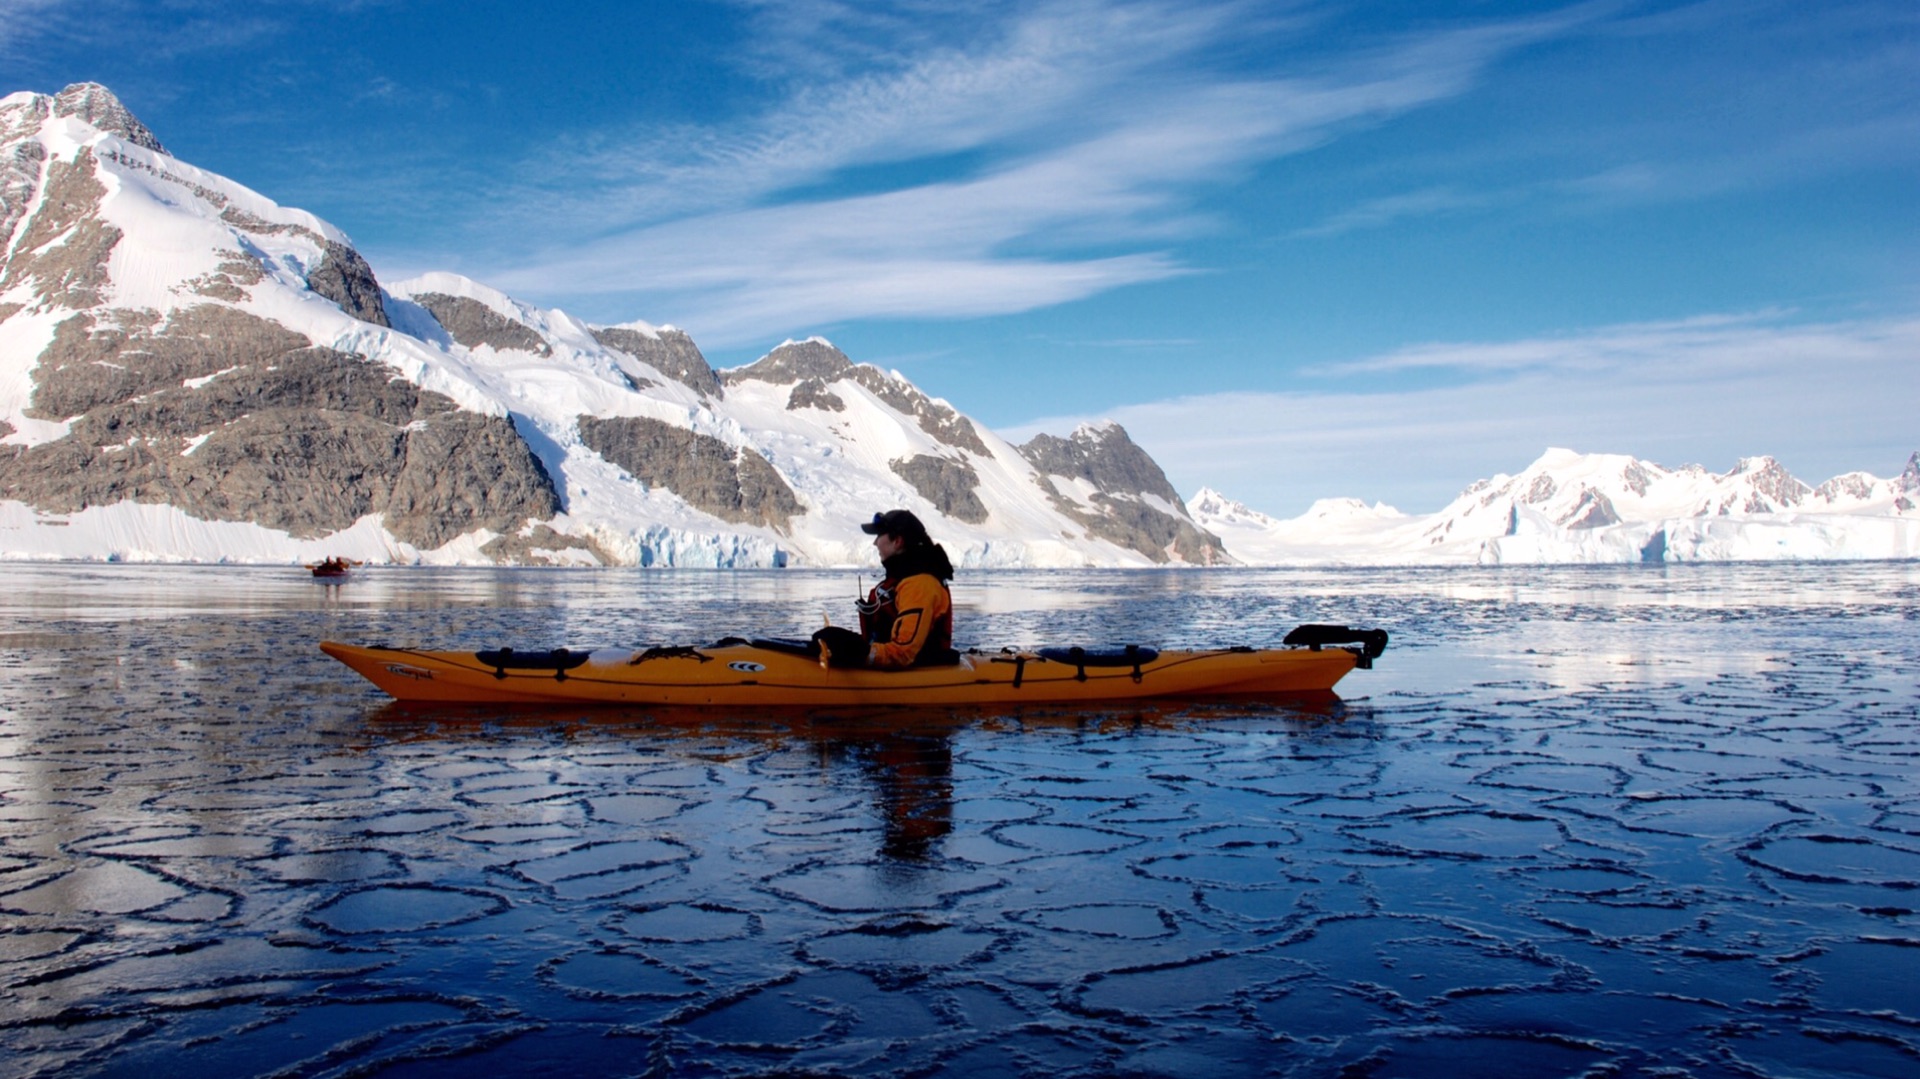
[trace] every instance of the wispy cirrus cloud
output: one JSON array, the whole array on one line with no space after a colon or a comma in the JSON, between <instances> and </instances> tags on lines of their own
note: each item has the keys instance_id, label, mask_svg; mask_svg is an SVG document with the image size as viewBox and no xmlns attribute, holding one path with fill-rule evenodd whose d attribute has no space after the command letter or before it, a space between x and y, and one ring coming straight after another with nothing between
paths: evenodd
<instances>
[{"instance_id":1,"label":"wispy cirrus cloud","mask_svg":"<svg viewBox=\"0 0 1920 1079\"><path fill-rule=\"evenodd\" d=\"M54 20L72 20L72 4L67 0L8 0L0 6L0 57L12 57L24 43L47 32Z\"/></svg>"},{"instance_id":2,"label":"wispy cirrus cloud","mask_svg":"<svg viewBox=\"0 0 1920 1079\"><path fill-rule=\"evenodd\" d=\"M1504 200L1502 196L1488 192L1464 192L1450 187L1440 186L1373 199L1335 214L1317 225L1295 231L1295 236L1305 238L1325 238L1365 229L1384 228L1408 219L1429 217L1440 214L1483 210Z\"/></svg>"},{"instance_id":3,"label":"wispy cirrus cloud","mask_svg":"<svg viewBox=\"0 0 1920 1079\"><path fill-rule=\"evenodd\" d=\"M596 222L634 227L709 212L798 199L797 190L833 182L851 170L976 153L986 163L1035 152L1123 124L1127 101L1107 94L1114 86L1142 86L1175 74L1221 32L1202 7L1189 17L1151 4L1047 5L974 31L971 42L922 41L918 34L883 66L849 73L841 63L822 73L830 43L802 47L822 34L792 31L793 13L770 23L789 68L758 74L773 85L767 105L726 121L705 126L637 124L621 129L563 136L495 194L488 211L515 211L533 189L545 196L539 218L561 228ZM870 26L832 41L843 52L859 44L862 57L888 35Z\"/></svg>"},{"instance_id":4,"label":"wispy cirrus cloud","mask_svg":"<svg viewBox=\"0 0 1920 1079\"><path fill-rule=\"evenodd\" d=\"M1217 225L1199 207L1199 195L1269 160L1324 143L1352 126L1374 123L1461 93L1496 59L1529 42L1563 32L1586 16L1567 14L1402 39L1351 52L1312 51L1291 74L1215 67L1207 58L1242 32L1246 5L1066 2L1017 8L998 27L964 45L943 45L844 82L803 83L774 106L727 128L634 132L604 145L568 147L570 186L543 192L540 217L518 232L552 236L545 250L501 252L484 273L502 287L540 296L627 296L721 346L857 318L961 316L1019 312L1195 271L1172 247ZM525 191L505 189L494 210L535 204ZM546 159L542 174L560 175L558 161Z\"/></svg>"},{"instance_id":5,"label":"wispy cirrus cloud","mask_svg":"<svg viewBox=\"0 0 1920 1079\"><path fill-rule=\"evenodd\" d=\"M145 4L135 0L0 0L0 58L32 69L42 44L51 40L85 43L101 49L137 50L141 56L157 60L234 50L276 39L287 25L271 8L253 4L240 9L226 0L175 0L164 5ZM349 7L381 0L355 0Z\"/></svg>"},{"instance_id":6,"label":"wispy cirrus cloud","mask_svg":"<svg viewBox=\"0 0 1920 1079\"><path fill-rule=\"evenodd\" d=\"M1781 0L1702 0L1676 7L1621 4L1582 25L1583 34L1609 45L1632 40L1632 50L1584 49L1550 74L1510 81L1501 122L1458 132L1443 149L1427 148L1379 172L1352 203L1293 233L1300 238L1332 237L1424 219L1494 211L1536 219L1616 212L1624 208L1696 203L1920 164L1920 83L1914 80L1920 11L1875 0L1836 0L1817 9Z\"/></svg>"},{"instance_id":7,"label":"wispy cirrus cloud","mask_svg":"<svg viewBox=\"0 0 1920 1079\"><path fill-rule=\"evenodd\" d=\"M1791 312L1765 311L1748 313L1704 315L1685 319L1621 325L1578 333L1500 343L1429 343L1410 346L1383 355L1325 367L1318 373L1332 377L1423 370L1480 375L1519 372L1611 371L1667 381L1734 372L1750 372L1774 362L1791 364L1804 357L1817 356L1828 362L1870 358L1884 354L1889 339L1909 342L1913 327L1908 323L1812 325L1788 325ZM1686 363L1677 367L1672 360L1684 356Z\"/></svg>"}]
</instances>

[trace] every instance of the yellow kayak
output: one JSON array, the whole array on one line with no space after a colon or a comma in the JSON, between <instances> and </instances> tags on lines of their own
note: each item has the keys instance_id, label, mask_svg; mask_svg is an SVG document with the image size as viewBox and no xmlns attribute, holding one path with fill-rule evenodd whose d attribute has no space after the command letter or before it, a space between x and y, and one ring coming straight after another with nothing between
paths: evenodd
<instances>
[{"instance_id":1,"label":"yellow kayak","mask_svg":"<svg viewBox=\"0 0 1920 1079\"><path fill-rule=\"evenodd\" d=\"M1102 651L1073 648L961 653L954 664L887 671L825 667L806 642L730 638L710 646L584 651L436 651L322 642L320 647L400 702L524 704L616 704L729 706L986 705L1030 703L1098 703L1164 696L1285 695L1328 691L1355 666L1366 666L1385 649L1386 632L1306 625L1288 635L1289 648L1265 649L1238 647L1199 651L1165 651L1133 646Z\"/></svg>"}]
</instances>

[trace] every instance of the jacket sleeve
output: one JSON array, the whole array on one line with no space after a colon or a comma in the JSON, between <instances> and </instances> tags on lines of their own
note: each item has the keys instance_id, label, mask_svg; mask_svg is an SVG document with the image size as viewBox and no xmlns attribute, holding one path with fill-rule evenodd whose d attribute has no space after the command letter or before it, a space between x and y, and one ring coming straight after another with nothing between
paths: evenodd
<instances>
[{"instance_id":1,"label":"jacket sleeve","mask_svg":"<svg viewBox=\"0 0 1920 1079\"><path fill-rule=\"evenodd\" d=\"M868 667L880 669L901 669L912 665L925 645L939 617L945 614L950 604L945 588L931 575L920 574L904 579L895 593L896 616L889 639L875 642L869 648Z\"/></svg>"}]
</instances>

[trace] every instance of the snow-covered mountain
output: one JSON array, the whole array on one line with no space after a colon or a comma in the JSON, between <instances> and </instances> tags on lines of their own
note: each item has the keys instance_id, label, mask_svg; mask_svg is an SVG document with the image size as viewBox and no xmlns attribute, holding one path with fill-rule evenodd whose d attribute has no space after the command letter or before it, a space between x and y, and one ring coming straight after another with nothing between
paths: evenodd
<instances>
[{"instance_id":1,"label":"snow-covered mountain","mask_svg":"<svg viewBox=\"0 0 1920 1079\"><path fill-rule=\"evenodd\" d=\"M334 556L385 562L748 566L867 564L873 555L856 526L878 509L913 508L962 564L1004 566L1473 563L1920 557L1920 454L1892 481L1854 472L1810 488L1769 458L1748 459L1726 474L1553 449L1520 474L1477 482L1441 512L1418 517L1344 498L1319 502L1300 518L1276 521L1206 489L1184 504L1158 465L1114 423L1012 445L897 374L852 361L824 340L788 341L749 366L716 372L684 331L637 321L606 327L531 305L459 275L437 273L383 286L344 233L324 221L178 160L104 87L82 83L53 96L20 92L0 100L0 558L295 562Z\"/></svg>"},{"instance_id":2,"label":"snow-covered mountain","mask_svg":"<svg viewBox=\"0 0 1920 1079\"><path fill-rule=\"evenodd\" d=\"M1415 516L1350 500L1324 500L1298 518L1278 521L1206 489L1187 503L1196 523L1220 537L1235 559L1252 564L1460 564L1721 561L1777 559L1891 559L1920 557L1920 453L1915 453L1900 476L1888 481L1857 471L1809 487L1769 457L1743 459L1728 473L1712 473L1698 466L1669 469L1628 456L1551 449L1520 474L1477 481L1436 514Z\"/></svg>"},{"instance_id":3,"label":"snow-covered mountain","mask_svg":"<svg viewBox=\"0 0 1920 1079\"><path fill-rule=\"evenodd\" d=\"M533 306L455 274L430 274L383 288L345 234L322 220L178 160L103 87L82 83L53 96L18 92L0 101L0 558L297 561L330 555L375 561L657 565L863 564L872 555L857 525L878 511L901 506L919 512L957 560L970 565L1134 565L1225 562L1220 541L1196 527L1160 468L1112 424L1013 446L896 374L853 362L824 340L785 343L749 367L715 372L685 332L638 322L603 327Z\"/></svg>"}]
</instances>

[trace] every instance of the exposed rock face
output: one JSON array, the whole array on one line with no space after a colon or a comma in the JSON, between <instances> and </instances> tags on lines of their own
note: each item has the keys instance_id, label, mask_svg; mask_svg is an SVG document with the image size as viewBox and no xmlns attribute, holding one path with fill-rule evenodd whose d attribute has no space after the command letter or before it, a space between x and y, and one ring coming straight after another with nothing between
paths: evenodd
<instances>
[{"instance_id":1,"label":"exposed rock face","mask_svg":"<svg viewBox=\"0 0 1920 1079\"><path fill-rule=\"evenodd\" d=\"M498 350L521 350L544 356L551 356L551 348L541 336L530 327L501 315L477 300L438 293L424 293L412 297L412 301L424 307L455 341L468 348L486 345Z\"/></svg>"},{"instance_id":2,"label":"exposed rock face","mask_svg":"<svg viewBox=\"0 0 1920 1079\"><path fill-rule=\"evenodd\" d=\"M309 288L334 302L349 314L362 321L386 327L391 326L384 308L381 290L370 267L355 249L327 239L322 261L306 278Z\"/></svg>"},{"instance_id":3,"label":"exposed rock face","mask_svg":"<svg viewBox=\"0 0 1920 1079\"><path fill-rule=\"evenodd\" d=\"M224 249L214 252L223 259L216 271L193 279L187 283L194 294L239 304L249 298L248 287L259 283L266 276L264 268L253 256L238 250Z\"/></svg>"},{"instance_id":4,"label":"exposed rock face","mask_svg":"<svg viewBox=\"0 0 1920 1079\"><path fill-rule=\"evenodd\" d=\"M1913 511L1920 496L1920 452L1910 458L1903 473L1889 480L1882 481L1865 472L1857 471L1836 476L1815 487L1810 499L1830 507L1846 503L1859 503L1890 496L1893 511L1903 514Z\"/></svg>"},{"instance_id":5,"label":"exposed rock face","mask_svg":"<svg viewBox=\"0 0 1920 1079\"><path fill-rule=\"evenodd\" d=\"M1859 500L1871 497L1874 489L1874 478L1863 472L1853 472L1831 478L1817 486L1813 492L1813 498L1828 503L1846 500Z\"/></svg>"},{"instance_id":6,"label":"exposed rock face","mask_svg":"<svg viewBox=\"0 0 1920 1079\"><path fill-rule=\"evenodd\" d=\"M1110 494L1153 495L1178 504L1180 497L1155 461L1130 439L1121 426L1111 423L1099 426L1083 426L1068 439L1040 433L1018 450L1044 473L1088 480L1099 491Z\"/></svg>"},{"instance_id":7,"label":"exposed rock face","mask_svg":"<svg viewBox=\"0 0 1920 1079\"><path fill-rule=\"evenodd\" d=\"M1054 507L1088 528L1090 534L1141 553L1157 562L1168 562L1174 554L1187 562L1210 565L1229 561L1221 541L1188 519L1179 496L1157 464L1114 423L1098 427L1081 427L1069 440L1041 433L1018 450L1044 474L1087 482L1096 490L1089 499L1100 512L1096 512L1050 488ZM1150 495L1175 509L1172 514L1146 502Z\"/></svg>"},{"instance_id":8,"label":"exposed rock face","mask_svg":"<svg viewBox=\"0 0 1920 1079\"><path fill-rule=\"evenodd\" d=\"M751 448L732 446L718 439L655 419L639 417L600 418L584 415L579 418L579 431L586 445L645 484L669 490L694 507L728 522L766 526L782 532L788 531L791 518L806 511L773 465Z\"/></svg>"},{"instance_id":9,"label":"exposed rock face","mask_svg":"<svg viewBox=\"0 0 1920 1079\"><path fill-rule=\"evenodd\" d=\"M751 380L786 385L812 378L823 385L836 381L850 373L854 365L841 351L819 338L801 342L786 342L753 364L723 372L720 376L727 384Z\"/></svg>"},{"instance_id":10,"label":"exposed rock face","mask_svg":"<svg viewBox=\"0 0 1920 1079\"><path fill-rule=\"evenodd\" d=\"M915 388L869 365L860 365L853 370L853 379L900 412L913 416L921 429L943 444L985 456L989 451L968 418L946 405L932 400Z\"/></svg>"},{"instance_id":11,"label":"exposed rock face","mask_svg":"<svg viewBox=\"0 0 1920 1079\"><path fill-rule=\"evenodd\" d=\"M676 329L663 327L653 335L629 328L592 328L592 336L602 345L622 352L657 369L662 373L706 396L723 396L724 390L721 381L688 334Z\"/></svg>"},{"instance_id":12,"label":"exposed rock face","mask_svg":"<svg viewBox=\"0 0 1920 1079\"><path fill-rule=\"evenodd\" d=\"M1622 474L1623 481L1627 489L1637 496L1645 497L1655 478L1642 462L1635 460L1624 467Z\"/></svg>"},{"instance_id":13,"label":"exposed rock face","mask_svg":"<svg viewBox=\"0 0 1920 1079\"><path fill-rule=\"evenodd\" d=\"M27 220L0 279L0 291L8 291L21 284L29 284L41 307L57 306L78 309L99 304L108 281L107 259L123 234L99 217L100 203L106 192L97 175L97 162L91 151L83 149L73 161L55 160L49 164L40 209Z\"/></svg>"},{"instance_id":14,"label":"exposed rock face","mask_svg":"<svg viewBox=\"0 0 1920 1079\"><path fill-rule=\"evenodd\" d=\"M460 411L451 400L426 391L418 391L424 415L408 429L402 471L393 481L392 496L385 513L387 528L397 536L422 548L434 548L480 526L503 534L517 531L530 521L550 519L562 509L551 478L508 419Z\"/></svg>"},{"instance_id":15,"label":"exposed rock face","mask_svg":"<svg viewBox=\"0 0 1920 1079\"><path fill-rule=\"evenodd\" d=\"M1797 505L1813 491L1810 487L1790 474L1784 467L1771 457L1741 459L1733 474L1751 476L1749 496L1736 506L1732 497L1720 506L1719 511L1723 516L1729 512L1766 513Z\"/></svg>"},{"instance_id":16,"label":"exposed rock face","mask_svg":"<svg viewBox=\"0 0 1920 1079\"><path fill-rule=\"evenodd\" d=\"M891 469L909 483L944 515L972 524L980 524L987 520L989 512L976 493L979 482L978 474L968 461L928 455L917 455L910 459L891 462Z\"/></svg>"},{"instance_id":17,"label":"exposed rock face","mask_svg":"<svg viewBox=\"0 0 1920 1079\"><path fill-rule=\"evenodd\" d=\"M151 131L132 114L115 95L104 86L94 83L76 83L68 86L52 99L52 113L56 116L73 116L98 129L118 136L133 144L158 153L167 153Z\"/></svg>"},{"instance_id":18,"label":"exposed rock face","mask_svg":"<svg viewBox=\"0 0 1920 1079\"><path fill-rule=\"evenodd\" d=\"M1593 529L1621 523L1622 519L1612 501L1601 491L1583 487L1578 503L1559 523L1570 529Z\"/></svg>"},{"instance_id":19,"label":"exposed rock face","mask_svg":"<svg viewBox=\"0 0 1920 1079\"><path fill-rule=\"evenodd\" d=\"M311 345L305 337L274 323L235 309L209 304L177 310L164 324L158 312L119 309L77 314L62 322L34 371L35 387L29 414L56 421L84 415L98 408L232 368L271 362L276 357Z\"/></svg>"},{"instance_id":20,"label":"exposed rock face","mask_svg":"<svg viewBox=\"0 0 1920 1079\"><path fill-rule=\"evenodd\" d=\"M1573 506L1560 514L1555 523L1571 529L1592 529L1619 523L1621 519L1613 503L1606 494L1585 484L1580 484ZM1535 476L1525 489L1514 494L1509 484L1482 498L1482 505L1488 505L1512 494L1516 502L1534 506L1545 506L1563 491L1553 476L1542 473ZM1637 488L1643 493L1650 479L1643 468L1637 477L1631 467L1623 475L1623 481L1630 490ZM1509 535L1517 526L1517 515L1510 512Z\"/></svg>"},{"instance_id":21,"label":"exposed rock face","mask_svg":"<svg viewBox=\"0 0 1920 1079\"><path fill-rule=\"evenodd\" d=\"M224 207L220 216L223 221L244 231L260 235L290 234L299 236L323 246L327 243L325 237L304 225L282 222L278 223L265 220L237 206L229 205L225 196L216 192L202 194L213 204ZM163 178L175 179L163 173Z\"/></svg>"},{"instance_id":22,"label":"exposed rock face","mask_svg":"<svg viewBox=\"0 0 1920 1079\"><path fill-rule=\"evenodd\" d=\"M847 408L844 400L826 388L819 379L809 378L796 383L789 396L786 407L789 412L809 408L825 411L842 412Z\"/></svg>"},{"instance_id":23,"label":"exposed rock face","mask_svg":"<svg viewBox=\"0 0 1920 1079\"><path fill-rule=\"evenodd\" d=\"M52 113L52 98L41 94L30 94L9 105L0 108L0 142L12 142L34 132Z\"/></svg>"},{"instance_id":24,"label":"exposed rock face","mask_svg":"<svg viewBox=\"0 0 1920 1079\"><path fill-rule=\"evenodd\" d=\"M990 453L968 418L871 365L855 365L835 347L816 338L805 342L787 342L750 366L726 371L721 376L728 384L750 380L786 385L811 381L819 385L799 398L805 408L806 402L820 400L829 384L844 379L855 382L898 411L915 419L917 426L943 444L985 455ZM789 397L789 409L795 408L795 397Z\"/></svg>"},{"instance_id":25,"label":"exposed rock face","mask_svg":"<svg viewBox=\"0 0 1920 1079\"><path fill-rule=\"evenodd\" d=\"M0 147L6 148L0 155L0 251L8 250L14 233L30 206L40 181L41 168L47 157L47 151L39 142L22 138L25 121L30 118L37 121L30 108L15 106L0 113Z\"/></svg>"},{"instance_id":26,"label":"exposed rock face","mask_svg":"<svg viewBox=\"0 0 1920 1079\"><path fill-rule=\"evenodd\" d=\"M1911 455L1904 471L1895 481L1896 490L1900 492L1895 499L1895 508L1902 512L1912 512L1920 502L1920 450Z\"/></svg>"},{"instance_id":27,"label":"exposed rock face","mask_svg":"<svg viewBox=\"0 0 1920 1079\"><path fill-rule=\"evenodd\" d=\"M537 524L521 533L503 534L485 544L480 551L498 562L525 565L550 565L573 564L572 560L555 557L557 552L569 550L584 550L603 565L612 564L617 560L591 539L560 534L545 524Z\"/></svg>"},{"instance_id":28,"label":"exposed rock face","mask_svg":"<svg viewBox=\"0 0 1920 1079\"><path fill-rule=\"evenodd\" d=\"M317 347L277 324L228 308L209 305L177 312L166 324L151 312L112 311L74 316L61 325L35 373L34 412L71 421L68 435L0 457L0 494L58 514L127 500L169 504L202 519L252 522L304 538L340 531L367 514L382 514L390 531L404 541L429 550L478 527L508 533L560 510L552 482L507 419L460 411L448 398L418 388L364 358Z\"/></svg>"}]
</instances>

